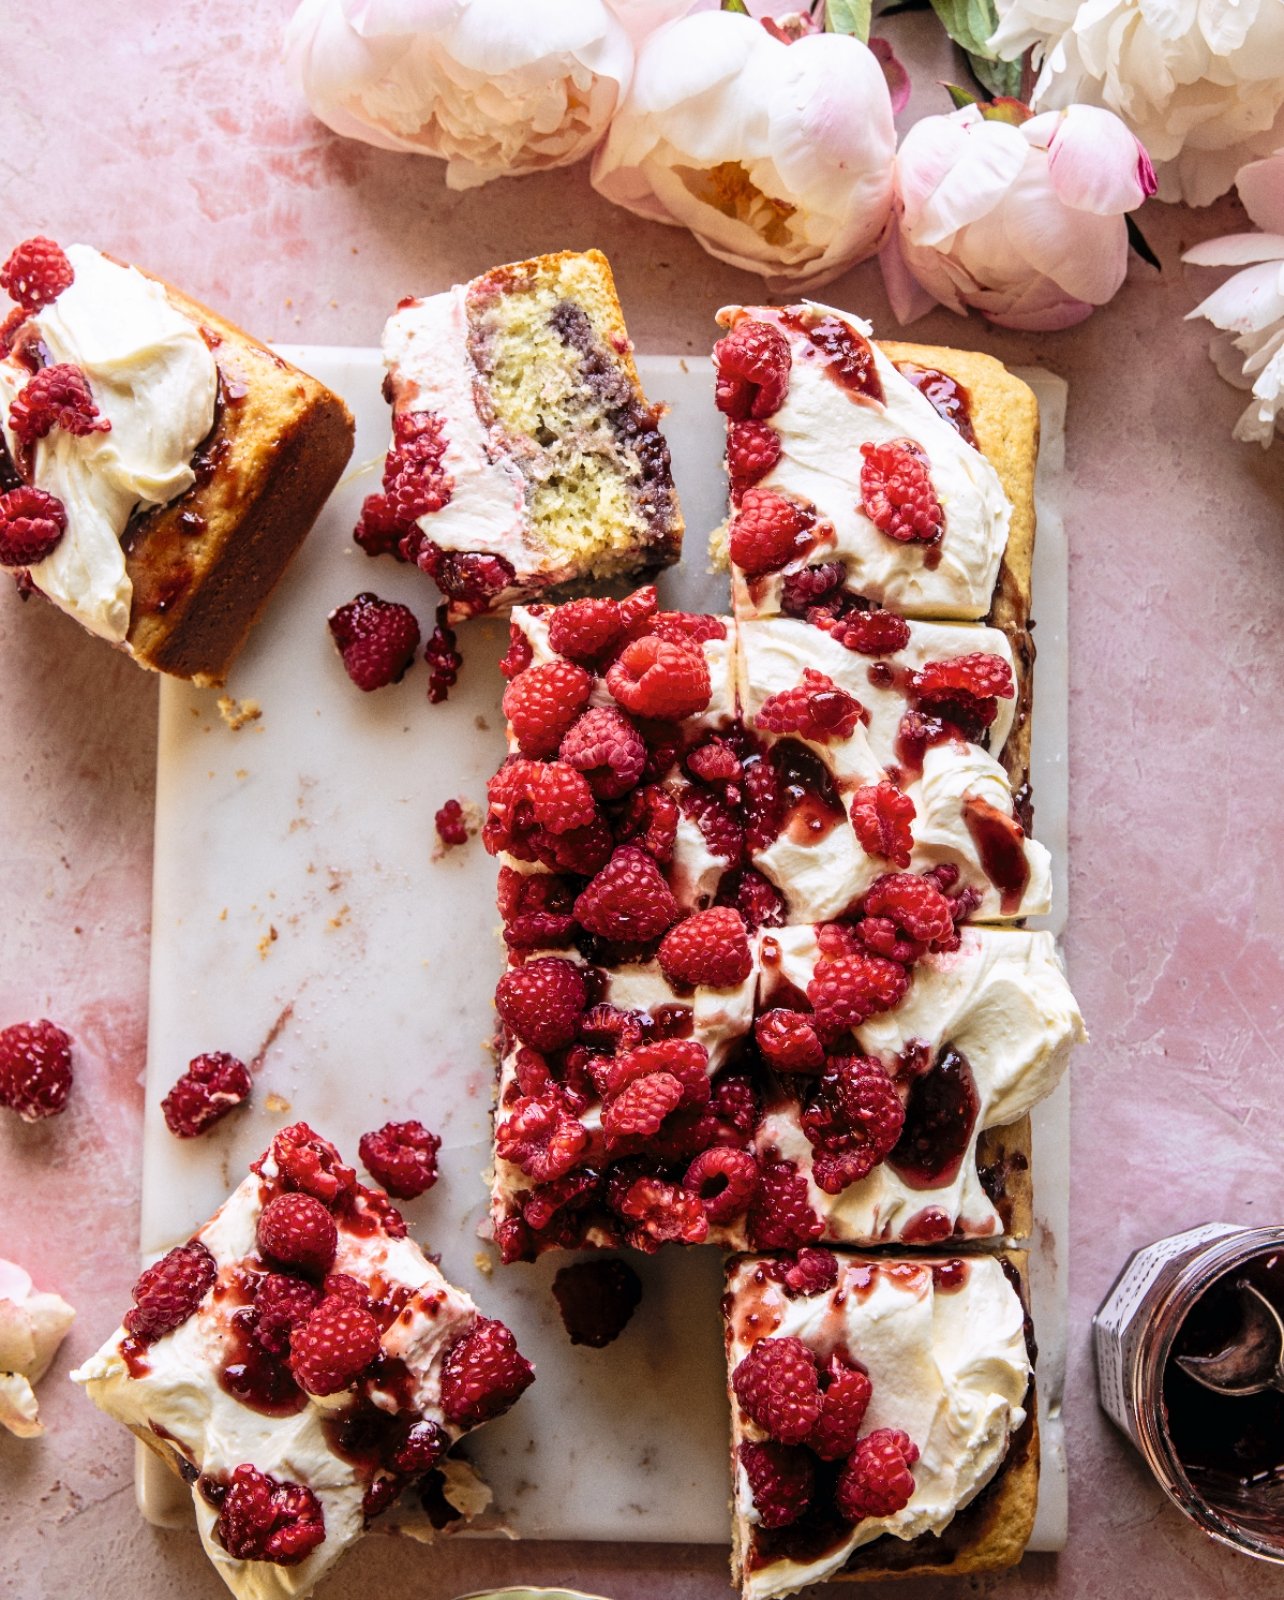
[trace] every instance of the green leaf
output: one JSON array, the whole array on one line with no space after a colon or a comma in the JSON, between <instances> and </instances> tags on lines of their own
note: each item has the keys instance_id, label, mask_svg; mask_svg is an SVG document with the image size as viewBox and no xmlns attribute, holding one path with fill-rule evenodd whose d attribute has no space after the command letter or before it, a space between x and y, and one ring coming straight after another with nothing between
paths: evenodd
<instances>
[{"instance_id":1,"label":"green leaf","mask_svg":"<svg viewBox=\"0 0 1284 1600\"><path fill-rule=\"evenodd\" d=\"M872 11L872 0L825 0L824 17L824 28L827 33L852 35L867 44L870 32Z\"/></svg>"},{"instance_id":2,"label":"green leaf","mask_svg":"<svg viewBox=\"0 0 1284 1600\"><path fill-rule=\"evenodd\" d=\"M978 103L978 96L956 84L950 83L943 84L950 96L956 110Z\"/></svg>"},{"instance_id":3,"label":"green leaf","mask_svg":"<svg viewBox=\"0 0 1284 1600\"><path fill-rule=\"evenodd\" d=\"M1020 59L1013 61L1002 61L967 51L968 64L977 81L993 96L1003 98L1019 98L1022 84L1022 63Z\"/></svg>"},{"instance_id":4,"label":"green leaf","mask_svg":"<svg viewBox=\"0 0 1284 1600\"><path fill-rule=\"evenodd\" d=\"M746 16L750 16L745 0L721 0L721 10Z\"/></svg>"},{"instance_id":5,"label":"green leaf","mask_svg":"<svg viewBox=\"0 0 1284 1600\"><path fill-rule=\"evenodd\" d=\"M1148 264L1157 271L1162 271L1162 264L1153 249L1149 244L1133 216L1130 214L1126 216L1127 235L1130 247Z\"/></svg>"},{"instance_id":6,"label":"green leaf","mask_svg":"<svg viewBox=\"0 0 1284 1600\"><path fill-rule=\"evenodd\" d=\"M970 55L988 56L988 40L998 26L998 20L994 0L931 0L932 6L951 39Z\"/></svg>"}]
</instances>

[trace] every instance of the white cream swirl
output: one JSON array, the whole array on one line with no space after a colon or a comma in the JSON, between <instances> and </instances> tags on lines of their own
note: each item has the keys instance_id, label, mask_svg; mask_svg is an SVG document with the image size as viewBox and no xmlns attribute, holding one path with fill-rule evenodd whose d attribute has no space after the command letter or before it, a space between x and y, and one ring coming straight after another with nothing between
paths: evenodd
<instances>
[{"instance_id":1,"label":"white cream swirl","mask_svg":"<svg viewBox=\"0 0 1284 1600\"><path fill-rule=\"evenodd\" d=\"M57 426L34 446L32 482L64 503L68 527L55 551L30 569L34 582L45 595L95 633L121 644L129 629L132 590L121 540L134 509L165 506L195 483L191 457L214 423L218 367L195 323L172 305L162 285L84 245L71 245L66 252L75 274L73 283L26 324L48 351L49 364L70 363L83 370L100 414L112 423L110 430L76 437ZM9 421L13 402L32 376L27 367L13 354L0 363L0 408L6 444L16 460L20 451Z\"/></svg>"}]
</instances>

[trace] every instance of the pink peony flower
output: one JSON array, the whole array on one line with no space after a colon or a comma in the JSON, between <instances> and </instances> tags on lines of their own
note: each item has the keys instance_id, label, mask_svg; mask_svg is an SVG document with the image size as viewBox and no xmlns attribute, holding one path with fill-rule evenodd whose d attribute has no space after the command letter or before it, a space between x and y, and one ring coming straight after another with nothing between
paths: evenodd
<instances>
[{"instance_id":1,"label":"pink peony flower","mask_svg":"<svg viewBox=\"0 0 1284 1600\"><path fill-rule=\"evenodd\" d=\"M1115 294L1126 274L1128 243L1124 216L1155 192L1155 179L1145 150L1113 113L1085 105L1033 116L1016 101L999 101L922 119L907 132L896 159L896 226L881 256L891 306L902 323L916 319L936 301L963 315L971 307L996 324L1027 330L1061 329L1081 321Z\"/></svg>"}]
</instances>

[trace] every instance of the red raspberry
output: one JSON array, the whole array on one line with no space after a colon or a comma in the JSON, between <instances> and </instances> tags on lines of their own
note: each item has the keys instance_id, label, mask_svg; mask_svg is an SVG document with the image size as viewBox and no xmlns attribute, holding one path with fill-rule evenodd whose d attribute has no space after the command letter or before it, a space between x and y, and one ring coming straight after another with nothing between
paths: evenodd
<instances>
[{"instance_id":1,"label":"red raspberry","mask_svg":"<svg viewBox=\"0 0 1284 1600\"><path fill-rule=\"evenodd\" d=\"M22 485L0 495L0 567L29 567L45 559L60 543L67 525L65 506L56 497L32 486Z\"/></svg>"},{"instance_id":2,"label":"red raspberry","mask_svg":"<svg viewBox=\"0 0 1284 1600\"><path fill-rule=\"evenodd\" d=\"M888 860L894 865L903 868L909 865L913 843L912 824L916 814L913 801L888 781L859 787L853 794L850 809L851 822L862 848L868 855Z\"/></svg>"},{"instance_id":3,"label":"red raspberry","mask_svg":"<svg viewBox=\"0 0 1284 1600\"><path fill-rule=\"evenodd\" d=\"M438 558L432 574L443 594L456 604L475 609L486 610L496 598L513 584L516 572L511 563L501 556L475 552L443 551Z\"/></svg>"},{"instance_id":4,"label":"red raspberry","mask_svg":"<svg viewBox=\"0 0 1284 1600\"><path fill-rule=\"evenodd\" d=\"M255 1317L254 1332L258 1343L272 1353L280 1355L288 1352L291 1334L295 1326L305 1320L322 1300L321 1292L303 1279L283 1274L270 1273L259 1279L254 1302Z\"/></svg>"},{"instance_id":5,"label":"red raspberry","mask_svg":"<svg viewBox=\"0 0 1284 1600\"><path fill-rule=\"evenodd\" d=\"M708 1220L701 1200L681 1187L657 1178L641 1177L630 1183L621 1196L618 1205L621 1216L635 1225L630 1232L629 1243L649 1254L666 1242L702 1244L708 1235Z\"/></svg>"},{"instance_id":6,"label":"red raspberry","mask_svg":"<svg viewBox=\"0 0 1284 1600\"><path fill-rule=\"evenodd\" d=\"M747 1151L720 1146L703 1150L691 1163L683 1177L683 1187L698 1196L711 1226L728 1225L746 1212L757 1189L758 1171L754 1157Z\"/></svg>"},{"instance_id":7,"label":"red raspberry","mask_svg":"<svg viewBox=\"0 0 1284 1600\"><path fill-rule=\"evenodd\" d=\"M823 1375L828 1380L824 1384L820 1415L806 1443L824 1461L842 1460L857 1449L859 1434L872 1394L872 1385L865 1372L849 1364L836 1352L831 1354Z\"/></svg>"},{"instance_id":8,"label":"red raspberry","mask_svg":"<svg viewBox=\"0 0 1284 1600\"><path fill-rule=\"evenodd\" d=\"M636 1048L642 1042L642 1028L638 1013L622 1009L607 1003L601 1003L587 1010L581 1022L579 1033L580 1040L595 1050L614 1056Z\"/></svg>"},{"instance_id":9,"label":"red raspberry","mask_svg":"<svg viewBox=\"0 0 1284 1600\"><path fill-rule=\"evenodd\" d=\"M748 1481L754 1509L761 1527L768 1530L784 1528L798 1521L809 1510L814 1488L814 1470L811 1459L805 1450L769 1442L743 1442L738 1449L739 1460Z\"/></svg>"},{"instance_id":10,"label":"red raspberry","mask_svg":"<svg viewBox=\"0 0 1284 1600\"><path fill-rule=\"evenodd\" d=\"M266 1475L248 1463L236 1467L222 1502L216 1528L217 1536L233 1559L271 1562L285 1567L299 1564L325 1540L324 1510L314 1493L305 1486Z\"/></svg>"},{"instance_id":11,"label":"red raspberry","mask_svg":"<svg viewBox=\"0 0 1284 1600\"><path fill-rule=\"evenodd\" d=\"M522 629L515 623L509 622L509 648L499 664L499 670L506 680L513 680L530 665L533 659L533 647Z\"/></svg>"},{"instance_id":12,"label":"red raspberry","mask_svg":"<svg viewBox=\"0 0 1284 1600\"><path fill-rule=\"evenodd\" d=\"M348 1387L379 1355L381 1347L379 1326L369 1311L345 1295L327 1295L305 1321L294 1328L291 1338L289 1364L296 1381L307 1393L318 1396L332 1395Z\"/></svg>"},{"instance_id":13,"label":"red raspberry","mask_svg":"<svg viewBox=\"0 0 1284 1600\"><path fill-rule=\"evenodd\" d=\"M542 829L531 836L531 845L536 859L553 872L575 873L588 878L604 867L610 859L614 843L610 828L601 817L588 827L568 830L565 834L553 835Z\"/></svg>"},{"instance_id":14,"label":"red raspberry","mask_svg":"<svg viewBox=\"0 0 1284 1600\"><path fill-rule=\"evenodd\" d=\"M13 401L9 421L12 431L23 444L31 445L57 427L76 437L111 430L111 422L100 415L83 371L73 363L59 363L43 368L35 373Z\"/></svg>"},{"instance_id":15,"label":"red raspberry","mask_svg":"<svg viewBox=\"0 0 1284 1600\"><path fill-rule=\"evenodd\" d=\"M522 1042L539 1051L551 1051L564 1048L574 1042L581 1017L586 1009L587 991L582 970L569 961L556 957L543 957L508 970L500 979L495 998L496 1007L505 1024Z\"/></svg>"},{"instance_id":16,"label":"red raspberry","mask_svg":"<svg viewBox=\"0 0 1284 1600\"><path fill-rule=\"evenodd\" d=\"M728 988L744 983L752 970L753 963L744 922L738 911L728 908L717 907L690 914L669 931L660 943L657 954L661 969L672 986Z\"/></svg>"},{"instance_id":17,"label":"red raspberry","mask_svg":"<svg viewBox=\"0 0 1284 1600\"><path fill-rule=\"evenodd\" d=\"M171 1133L183 1139L201 1135L247 1099L252 1091L249 1070L238 1058L223 1052L197 1055L161 1102L165 1122Z\"/></svg>"},{"instance_id":18,"label":"red raspberry","mask_svg":"<svg viewBox=\"0 0 1284 1600\"><path fill-rule=\"evenodd\" d=\"M557 653L581 665L590 666L610 650L622 636L623 630L619 602L608 598L587 598L563 603L553 611L549 621L549 642Z\"/></svg>"},{"instance_id":19,"label":"red raspberry","mask_svg":"<svg viewBox=\"0 0 1284 1600\"><path fill-rule=\"evenodd\" d=\"M778 571L792 561L804 555L812 545L815 516L809 507L769 490L752 488L745 491L738 510L730 525L729 552L732 563L747 576L759 576Z\"/></svg>"},{"instance_id":20,"label":"red raspberry","mask_svg":"<svg viewBox=\"0 0 1284 1600\"><path fill-rule=\"evenodd\" d=\"M760 1338L732 1372L732 1389L748 1417L781 1444L798 1444L805 1440L821 1415L821 1398L815 1358L805 1344L795 1337Z\"/></svg>"},{"instance_id":21,"label":"red raspberry","mask_svg":"<svg viewBox=\"0 0 1284 1600\"><path fill-rule=\"evenodd\" d=\"M710 853L731 866L740 863L744 847L744 832L735 810L705 790L685 787L679 794L678 803L683 815L695 822Z\"/></svg>"},{"instance_id":22,"label":"red raspberry","mask_svg":"<svg viewBox=\"0 0 1284 1600\"><path fill-rule=\"evenodd\" d=\"M712 614L677 611L658 611L636 626L629 636L631 640L649 635L675 643L700 645L708 641L725 639L727 633L725 620Z\"/></svg>"},{"instance_id":23,"label":"red raspberry","mask_svg":"<svg viewBox=\"0 0 1284 1600\"><path fill-rule=\"evenodd\" d=\"M779 434L766 423L752 420L731 421L727 429L726 460L731 502L738 504L745 490L758 482L769 473L779 460L782 446Z\"/></svg>"},{"instance_id":24,"label":"red raspberry","mask_svg":"<svg viewBox=\"0 0 1284 1600\"><path fill-rule=\"evenodd\" d=\"M742 775L742 767L738 756L730 744L720 737L712 736L689 753L685 761L688 772L700 781L710 785L738 782Z\"/></svg>"},{"instance_id":25,"label":"red raspberry","mask_svg":"<svg viewBox=\"0 0 1284 1600\"><path fill-rule=\"evenodd\" d=\"M725 878L719 888L718 899L722 904L725 888L730 896L730 901L740 912L749 930L782 926L785 920L785 905L782 895L763 875L752 868L746 867L737 874L733 883Z\"/></svg>"},{"instance_id":26,"label":"red raspberry","mask_svg":"<svg viewBox=\"0 0 1284 1600\"><path fill-rule=\"evenodd\" d=\"M904 1124L905 1111L895 1087L877 1059L856 1056L829 1058L817 1092L801 1115L803 1131L818 1151L813 1160L813 1179L823 1192L835 1195L867 1176L895 1147Z\"/></svg>"},{"instance_id":27,"label":"red raspberry","mask_svg":"<svg viewBox=\"0 0 1284 1600\"><path fill-rule=\"evenodd\" d=\"M590 826L598 816L592 790L583 775L564 761L535 764L531 797L534 815L537 822L551 833L562 834Z\"/></svg>"},{"instance_id":28,"label":"red raspberry","mask_svg":"<svg viewBox=\"0 0 1284 1600\"><path fill-rule=\"evenodd\" d=\"M429 411L415 412L395 412L393 419L394 441L385 461L382 481L392 512L407 530L412 530L419 517L436 513L449 503L453 493L453 479L442 464L447 442L444 433L444 420L440 414Z\"/></svg>"},{"instance_id":29,"label":"red raspberry","mask_svg":"<svg viewBox=\"0 0 1284 1600\"><path fill-rule=\"evenodd\" d=\"M607 670L606 683L611 694L625 709L635 715L669 721L677 721L700 712L708 706L711 695L711 682L707 660L698 645L666 640L648 635L629 643Z\"/></svg>"},{"instance_id":30,"label":"red raspberry","mask_svg":"<svg viewBox=\"0 0 1284 1600\"><path fill-rule=\"evenodd\" d=\"M213 1255L200 1240L194 1239L174 1249L140 1274L131 1291L134 1305L124 1316L123 1323L127 1333L144 1344L150 1344L179 1327L193 1315L216 1280L217 1268Z\"/></svg>"},{"instance_id":31,"label":"red raspberry","mask_svg":"<svg viewBox=\"0 0 1284 1600\"><path fill-rule=\"evenodd\" d=\"M552 1291L572 1344L601 1349L613 1342L625 1328L642 1297L642 1285L635 1271L623 1259L612 1258L579 1262L559 1269L554 1280Z\"/></svg>"},{"instance_id":32,"label":"red raspberry","mask_svg":"<svg viewBox=\"0 0 1284 1600\"><path fill-rule=\"evenodd\" d=\"M276 1262L318 1273L328 1272L333 1265L337 1247L337 1229L333 1218L323 1203L308 1194L289 1193L272 1198L263 1209L257 1222L257 1239L260 1250Z\"/></svg>"},{"instance_id":33,"label":"red raspberry","mask_svg":"<svg viewBox=\"0 0 1284 1600\"><path fill-rule=\"evenodd\" d=\"M357 594L354 600L332 611L328 619L330 631L341 654L345 670L352 681L363 691L369 691L401 681L413 660L421 638L419 625L409 608L399 603L383 601L370 591Z\"/></svg>"},{"instance_id":34,"label":"red raspberry","mask_svg":"<svg viewBox=\"0 0 1284 1600\"><path fill-rule=\"evenodd\" d=\"M724 1127L746 1140L752 1137L761 1119L761 1106L752 1080L742 1072L726 1071L711 1085L709 1108Z\"/></svg>"},{"instance_id":35,"label":"red raspberry","mask_svg":"<svg viewBox=\"0 0 1284 1600\"><path fill-rule=\"evenodd\" d=\"M777 1007L760 1016L755 1023L755 1038L763 1058L777 1072L806 1074L819 1072L825 1063L824 1051L811 1020L804 1014Z\"/></svg>"},{"instance_id":36,"label":"red raspberry","mask_svg":"<svg viewBox=\"0 0 1284 1600\"><path fill-rule=\"evenodd\" d=\"M682 1088L682 1105L698 1108L709 1103L708 1052L704 1045L693 1039L670 1038L655 1040L625 1051L613 1060L602 1059L600 1088L606 1099L620 1095L631 1083L655 1074L672 1076Z\"/></svg>"},{"instance_id":37,"label":"red raspberry","mask_svg":"<svg viewBox=\"0 0 1284 1600\"><path fill-rule=\"evenodd\" d=\"M760 1166L759 1187L749 1213L748 1224L751 1243L754 1249L795 1249L814 1242L823 1232L824 1222L811 1206L807 1181L790 1161L770 1161Z\"/></svg>"},{"instance_id":38,"label":"red raspberry","mask_svg":"<svg viewBox=\"0 0 1284 1600\"><path fill-rule=\"evenodd\" d=\"M755 754L744 763L745 821L745 849L753 857L768 848L778 835L784 823L786 798L780 777L773 763L768 757Z\"/></svg>"},{"instance_id":39,"label":"red raspberry","mask_svg":"<svg viewBox=\"0 0 1284 1600\"><path fill-rule=\"evenodd\" d=\"M769 418L779 409L787 394L792 360L788 342L782 333L769 323L749 318L741 318L727 336L714 344L713 359L717 373L715 399L718 409L734 420Z\"/></svg>"},{"instance_id":40,"label":"red raspberry","mask_svg":"<svg viewBox=\"0 0 1284 1600\"><path fill-rule=\"evenodd\" d=\"M471 1330L454 1341L444 1357L441 1374L441 1403L447 1422L458 1427L472 1427L505 1413L534 1380L533 1368L518 1351L511 1331L500 1321L478 1316Z\"/></svg>"},{"instance_id":41,"label":"red raspberry","mask_svg":"<svg viewBox=\"0 0 1284 1600\"><path fill-rule=\"evenodd\" d=\"M297 1123L282 1130L274 1137L267 1156L252 1164L252 1170L262 1174L266 1164L274 1163L286 1189L307 1194L329 1205L356 1188L355 1170L344 1164L335 1146L315 1133L306 1123Z\"/></svg>"},{"instance_id":42,"label":"red raspberry","mask_svg":"<svg viewBox=\"0 0 1284 1600\"><path fill-rule=\"evenodd\" d=\"M496 1151L500 1158L515 1165L538 1182L546 1183L563 1177L577 1165L590 1140L588 1130L568 1110L555 1084L546 1094L536 1097L521 1096L513 1103L508 1116L495 1124Z\"/></svg>"},{"instance_id":43,"label":"red raspberry","mask_svg":"<svg viewBox=\"0 0 1284 1600\"><path fill-rule=\"evenodd\" d=\"M680 814L678 801L666 790L655 784L649 784L631 793L615 824L615 834L620 841L635 843L659 863L669 863L673 857Z\"/></svg>"},{"instance_id":44,"label":"red raspberry","mask_svg":"<svg viewBox=\"0 0 1284 1600\"><path fill-rule=\"evenodd\" d=\"M660 1071L637 1078L628 1084L605 1105L602 1114L602 1127L605 1135L608 1152L618 1153L620 1146L648 1140L658 1133L666 1118L683 1100L683 1085L669 1073Z\"/></svg>"},{"instance_id":45,"label":"red raspberry","mask_svg":"<svg viewBox=\"0 0 1284 1600\"><path fill-rule=\"evenodd\" d=\"M911 677L910 688L913 695L932 710L958 701L965 717L987 727L993 722L997 712L997 698L1010 699L1015 695L1015 684L1011 667L1004 658L987 652L975 652L963 656L927 663Z\"/></svg>"},{"instance_id":46,"label":"red raspberry","mask_svg":"<svg viewBox=\"0 0 1284 1600\"><path fill-rule=\"evenodd\" d=\"M391 503L385 494L370 494L364 499L359 517L353 531L353 540L368 556L391 555L402 560L399 548L401 541L407 530L398 517Z\"/></svg>"},{"instance_id":47,"label":"red raspberry","mask_svg":"<svg viewBox=\"0 0 1284 1600\"><path fill-rule=\"evenodd\" d=\"M389 1121L377 1130L361 1135L358 1148L361 1160L371 1174L392 1197L402 1200L414 1199L431 1188L437 1180L437 1154L442 1140L415 1119L399 1122Z\"/></svg>"},{"instance_id":48,"label":"red raspberry","mask_svg":"<svg viewBox=\"0 0 1284 1600\"><path fill-rule=\"evenodd\" d=\"M759 730L780 734L797 733L804 739L820 743L849 739L858 723L868 720L868 714L859 701L838 686L825 674L809 667L804 669L802 682L792 689L769 696L760 707L755 720Z\"/></svg>"},{"instance_id":49,"label":"red raspberry","mask_svg":"<svg viewBox=\"0 0 1284 1600\"><path fill-rule=\"evenodd\" d=\"M456 848L466 844L470 834L469 824L462 804L458 799L447 799L434 815L434 827L442 846L446 849Z\"/></svg>"},{"instance_id":50,"label":"red raspberry","mask_svg":"<svg viewBox=\"0 0 1284 1600\"><path fill-rule=\"evenodd\" d=\"M919 1457L919 1450L904 1432L885 1428L876 1430L860 1440L839 1477L835 1489L835 1505L844 1521L855 1524L868 1517L888 1517L903 1509L913 1495L915 1483L910 1469Z\"/></svg>"},{"instance_id":51,"label":"red raspberry","mask_svg":"<svg viewBox=\"0 0 1284 1600\"><path fill-rule=\"evenodd\" d=\"M944 531L944 513L933 487L927 457L913 441L906 439L879 444L867 442L860 446L863 459L860 476L861 509L880 531L897 542L933 544L940 540Z\"/></svg>"},{"instance_id":52,"label":"red raspberry","mask_svg":"<svg viewBox=\"0 0 1284 1600\"><path fill-rule=\"evenodd\" d=\"M510 682L503 694L503 709L522 753L529 757L552 756L587 704L593 685L592 676L581 667L562 660L529 667Z\"/></svg>"},{"instance_id":53,"label":"red raspberry","mask_svg":"<svg viewBox=\"0 0 1284 1600\"><path fill-rule=\"evenodd\" d=\"M430 669L428 696L430 703L436 704L445 701L450 689L456 684L463 659L456 646L455 631L446 624L447 609L444 604L436 608L434 629L425 646L424 658Z\"/></svg>"},{"instance_id":54,"label":"red raspberry","mask_svg":"<svg viewBox=\"0 0 1284 1600\"><path fill-rule=\"evenodd\" d=\"M331 1272L323 1280L323 1297L341 1299L369 1310L370 1304L367 1286L349 1274Z\"/></svg>"},{"instance_id":55,"label":"red raspberry","mask_svg":"<svg viewBox=\"0 0 1284 1600\"><path fill-rule=\"evenodd\" d=\"M833 1288L838 1279L838 1260L831 1251L815 1248L804 1248L797 1251L792 1263L786 1263L780 1280L788 1298L819 1295Z\"/></svg>"},{"instance_id":56,"label":"red raspberry","mask_svg":"<svg viewBox=\"0 0 1284 1600\"><path fill-rule=\"evenodd\" d=\"M0 323L0 359L6 358L11 354L18 334L29 320L30 314L24 307L13 307Z\"/></svg>"},{"instance_id":57,"label":"red raspberry","mask_svg":"<svg viewBox=\"0 0 1284 1600\"><path fill-rule=\"evenodd\" d=\"M565 879L556 874L536 872L527 874L502 865L499 876L498 905L504 921L504 937L510 948L523 949L551 948L565 942L574 926L572 911L574 891Z\"/></svg>"},{"instance_id":58,"label":"red raspberry","mask_svg":"<svg viewBox=\"0 0 1284 1600\"><path fill-rule=\"evenodd\" d=\"M529 1192L523 1204L523 1219L538 1232L546 1231L559 1219L564 1221L598 1197L600 1186L600 1175L577 1170L556 1181L538 1185Z\"/></svg>"},{"instance_id":59,"label":"red raspberry","mask_svg":"<svg viewBox=\"0 0 1284 1600\"><path fill-rule=\"evenodd\" d=\"M846 576L846 567L842 562L833 561L820 564L807 566L784 577L781 595L781 608L784 615L796 618L806 617L841 588ZM829 614L816 612L817 616Z\"/></svg>"},{"instance_id":60,"label":"red raspberry","mask_svg":"<svg viewBox=\"0 0 1284 1600\"><path fill-rule=\"evenodd\" d=\"M847 1030L858 1026L872 1016L895 1008L904 996L909 984L909 975L903 966L880 957L856 954L820 963L807 987L807 996L813 1007L816 1027L823 1040L832 1040Z\"/></svg>"},{"instance_id":61,"label":"red raspberry","mask_svg":"<svg viewBox=\"0 0 1284 1600\"><path fill-rule=\"evenodd\" d=\"M614 707L589 707L562 739L558 754L561 761L585 776L593 795L602 800L619 799L638 785L646 762L646 746L641 735L628 717Z\"/></svg>"},{"instance_id":62,"label":"red raspberry","mask_svg":"<svg viewBox=\"0 0 1284 1600\"><path fill-rule=\"evenodd\" d=\"M954 926L950 902L933 881L911 873L883 874L867 891L862 903L867 917L888 919L911 939L926 948L939 949L954 937Z\"/></svg>"},{"instance_id":63,"label":"red raspberry","mask_svg":"<svg viewBox=\"0 0 1284 1600\"><path fill-rule=\"evenodd\" d=\"M74 271L66 254L56 242L44 236L34 236L19 244L0 268L0 287L27 312L34 312L53 302L74 280Z\"/></svg>"},{"instance_id":64,"label":"red raspberry","mask_svg":"<svg viewBox=\"0 0 1284 1600\"><path fill-rule=\"evenodd\" d=\"M680 916L678 905L654 860L646 852L633 844L617 848L606 865L594 876L575 901L575 917L586 930L603 938L630 943L650 942L665 932Z\"/></svg>"},{"instance_id":65,"label":"red raspberry","mask_svg":"<svg viewBox=\"0 0 1284 1600\"><path fill-rule=\"evenodd\" d=\"M834 639L848 650L867 656L879 656L891 654L904 648L910 640L910 628L908 622L898 614L887 610L873 609L868 611L855 610L836 620L827 630Z\"/></svg>"},{"instance_id":66,"label":"red raspberry","mask_svg":"<svg viewBox=\"0 0 1284 1600\"><path fill-rule=\"evenodd\" d=\"M64 1109L72 1083L71 1038L65 1031L46 1018L35 1021L13 1024L0 1031L0 1104L16 1112L24 1121L33 1122L59 1113Z\"/></svg>"},{"instance_id":67,"label":"red raspberry","mask_svg":"<svg viewBox=\"0 0 1284 1600\"><path fill-rule=\"evenodd\" d=\"M439 1424L423 1418L412 1420L407 1418L387 1458L389 1465L399 1474L412 1477L420 1476L434 1468L451 1444L450 1436Z\"/></svg>"},{"instance_id":68,"label":"red raspberry","mask_svg":"<svg viewBox=\"0 0 1284 1600\"><path fill-rule=\"evenodd\" d=\"M620 617L625 636L631 638L639 636L647 630L643 625L646 619L655 615L658 609L658 595L654 583L639 588L620 602Z\"/></svg>"}]
</instances>

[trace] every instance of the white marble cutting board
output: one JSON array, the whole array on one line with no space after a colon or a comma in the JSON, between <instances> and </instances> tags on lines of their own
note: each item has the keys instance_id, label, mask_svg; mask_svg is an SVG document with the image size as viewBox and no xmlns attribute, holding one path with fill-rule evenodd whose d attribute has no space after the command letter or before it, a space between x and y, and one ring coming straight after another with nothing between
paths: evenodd
<instances>
[{"instance_id":1,"label":"white marble cutting board","mask_svg":"<svg viewBox=\"0 0 1284 1600\"><path fill-rule=\"evenodd\" d=\"M558 1261L494 1270L475 1233L484 1209L492 1065L486 1049L501 952L493 894L495 867L476 841L434 862L433 811L452 795L483 801L486 779L504 754L498 663L507 625L483 621L460 630L466 665L447 704L430 706L422 659L399 685L364 696L347 680L324 623L328 612L364 588L410 605L428 631L436 591L416 570L365 556L349 539L360 501L374 486L389 426L375 350L303 347L282 352L345 396L358 422L353 470L330 502L233 671L227 694L260 703L262 716L235 731L220 718L216 694L166 679L161 689L142 1237L144 1256L165 1250L213 1211L280 1125L305 1118L355 1160L358 1135L393 1118L417 1117L443 1136L440 1182L405 1209L413 1235L440 1254L445 1272L513 1328L539 1379L512 1414L482 1431L470 1449L510 1529L527 1538L725 1543L728 1538L725 1395L719 1310L720 1258L715 1250L668 1251L634 1262L644 1282L644 1301L624 1335L604 1352L571 1348L548 1290ZM1064 925L1066 869L1066 548L1055 499L1063 451L1064 383L1045 374L1025 374L1037 387L1044 417L1034 611L1039 623L1033 775L1039 833L1053 853L1058 899L1051 926ZM1064 1370L1068 1096L1064 1087L1035 1114L1036 1249L1034 1281L1045 1470L1033 1549L1059 1549L1065 1540L1066 1494L1060 1403ZM644 387L673 407L666 424L688 527L688 560L661 582L666 604L725 611L726 582L705 573L704 539L722 515L721 429L706 363L640 357ZM255 1063L254 1104L200 1141L175 1141L164 1127L158 1101L195 1053L225 1049ZM144 1451L138 1501L152 1521L191 1521L185 1493Z\"/></svg>"}]
</instances>

